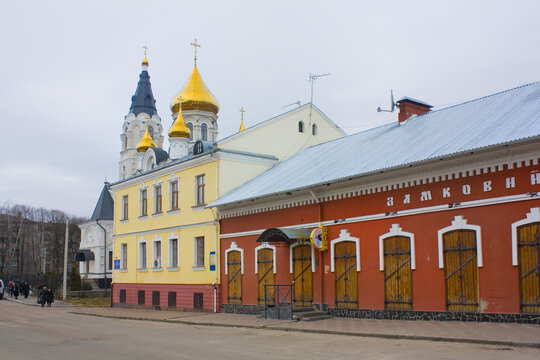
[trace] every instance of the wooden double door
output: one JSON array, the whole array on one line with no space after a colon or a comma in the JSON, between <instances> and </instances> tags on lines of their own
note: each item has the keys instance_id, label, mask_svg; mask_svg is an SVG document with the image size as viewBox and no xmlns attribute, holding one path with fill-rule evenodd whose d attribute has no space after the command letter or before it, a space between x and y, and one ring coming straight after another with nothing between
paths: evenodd
<instances>
[{"instance_id":1,"label":"wooden double door","mask_svg":"<svg viewBox=\"0 0 540 360\"><path fill-rule=\"evenodd\" d=\"M295 306L308 307L312 305L313 299L313 286L312 263L311 253L313 248L309 245L297 245L292 250L293 276L293 301Z\"/></svg>"},{"instance_id":2,"label":"wooden double door","mask_svg":"<svg viewBox=\"0 0 540 360\"><path fill-rule=\"evenodd\" d=\"M235 250L227 253L227 291L227 295L228 303L234 304L235 303L242 304L242 272L241 274L242 263L241 252Z\"/></svg>"},{"instance_id":3,"label":"wooden double door","mask_svg":"<svg viewBox=\"0 0 540 360\"><path fill-rule=\"evenodd\" d=\"M533 223L518 228L518 250L520 302L520 311L524 313L540 313L540 223Z\"/></svg>"},{"instance_id":4,"label":"wooden double door","mask_svg":"<svg viewBox=\"0 0 540 360\"><path fill-rule=\"evenodd\" d=\"M358 305L358 287L356 243L352 241L343 241L336 244L334 248L334 260L335 282L335 306L338 308L356 308Z\"/></svg>"},{"instance_id":5,"label":"wooden double door","mask_svg":"<svg viewBox=\"0 0 540 360\"><path fill-rule=\"evenodd\" d=\"M476 232L473 230L460 229L443 234L443 245L445 276L446 298L446 309L449 311L479 311L478 271L477 262L477 245Z\"/></svg>"},{"instance_id":6,"label":"wooden double door","mask_svg":"<svg viewBox=\"0 0 540 360\"><path fill-rule=\"evenodd\" d=\"M384 251L385 293L385 308L390 309L412 309L412 279L410 238L405 236L395 236L384 239Z\"/></svg>"}]
</instances>

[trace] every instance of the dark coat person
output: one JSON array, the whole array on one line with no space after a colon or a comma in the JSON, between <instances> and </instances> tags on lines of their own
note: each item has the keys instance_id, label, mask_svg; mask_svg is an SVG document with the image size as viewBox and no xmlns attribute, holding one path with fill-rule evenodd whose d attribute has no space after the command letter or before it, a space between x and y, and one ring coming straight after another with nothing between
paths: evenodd
<instances>
[{"instance_id":1,"label":"dark coat person","mask_svg":"<svg viewBox=\"0 0 540 360\"><path fill-rule=\"evenodd\" d=\"M41 307L45 307L44 306L46 302L46 293L47 289L44 285L43 287L40 286L38 299L38 303L41 304Z\"/></svg>"},{"instance_id":2,"label":"dark coat person","mask_svg":"<svg viewBox=\"0 0 540 360\"><path fill-rule=\"evenodd\" d=\"M16 299L17 299L19 295L19 291L18 286L14 286L13 289L13 295L15 298Z\"/></svg>"},{"instance_id":3,"label":"dark coat person","mask_svg":"<svg viewBox=\"0 0 540 360\"><path fill-rule=\"evenodd\" d=\"M47 289L46 294L46 298L47 306L50 307L51 307L52 302L54 302L54 295L51 289Z\"/></svg>"}]
</instances>

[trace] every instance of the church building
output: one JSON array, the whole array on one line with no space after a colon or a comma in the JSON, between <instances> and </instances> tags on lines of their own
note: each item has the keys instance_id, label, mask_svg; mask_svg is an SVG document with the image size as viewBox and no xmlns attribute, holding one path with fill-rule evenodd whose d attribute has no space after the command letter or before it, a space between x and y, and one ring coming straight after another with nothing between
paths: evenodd
<instances>
[{"instance_id":1,"label":"church building","mask_svg":"<svg viewBox=\"0 0 540 360\"><path fill-rule=\"evenodd\" d=\"M314 306L332 315L363 318L485 321L513 321L539 323L540 313L540 83L533 83L435 111L425 102L405 97L398 102L399 113L395 122L307 148L277 164L269 170L210 204L220 212L220 246L222 289L220 300L223 312L260 313L271 307L292 304L297 308Z\"/></svg>"},{"instance_id":2,"label":"church building","mask_svg":"<svg viewBox=\"0 0 540 360\"><path fill-rule=\"evenodd\" d=\"M242 118L241 131L218 141L218 100L210 91L200 75L195 56L195 65L186 83L173 98L170 107L173 123L168 129L169 150L163 148L162 122L157 112L148 74L149 63L145 55L138 85L128 114L125 118L121 137L120 180L110 185L114 195L114 265L112 299L114 306L149 307L164 309L186 308L220 311L220 264L219 213L214 209L207 208L208 204L272 167L280 161L309 146L342 137L346 134L311 103L245 129ZM280 147L274 146L279 136Z\"/></svg>"}]
</instances>

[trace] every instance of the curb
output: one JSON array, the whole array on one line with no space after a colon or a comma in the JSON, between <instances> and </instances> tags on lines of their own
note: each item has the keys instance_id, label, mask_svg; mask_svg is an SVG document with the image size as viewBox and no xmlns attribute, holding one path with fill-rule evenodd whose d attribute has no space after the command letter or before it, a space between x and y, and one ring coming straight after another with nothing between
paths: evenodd
<instances>
[{"instance_id":1,"label":"curb","mask_svg":"<svg viewBox=\"0 0 540 360\"><path fill-rule=\"evenodd\" d=\"M33 306L40 307L41 305L35 302L27 302L17 299L12 298L8 298L4 297L3 301L4 300L15 302L24 305L29 306ZM62 302L52 306L53 307L73 307L74 305L67 303L66 303L62 301ZM37 302L37 298L35 297L34 298ZM56 300L59 301L61 300Z\"/></svg>"},{"instance_id":2,"label":"curb","mask_svg":"<svg viewBox=\"0 0 540 360\"><path fill-rule=\"evenodd\" d=\"M186 320L151 319L151 318L122 316L95 314L86 313L73 311L69 311L70 314L90 316L123 320L147 321L156 322L172 323L188 325L211 326L221 327L257 329L296 332L319 334L324 334L375 338L390 339L412 340L433 341L456 343L483 344L488 345L506 346L536 348L540 348L540 342L528 342L476 339L429 336L374 333L351 332L326 330L301 329L282 326L278 326L274 324L264 325L229 324L209 322L210 323L202 323Z\"/></svg>"}]
</instances>

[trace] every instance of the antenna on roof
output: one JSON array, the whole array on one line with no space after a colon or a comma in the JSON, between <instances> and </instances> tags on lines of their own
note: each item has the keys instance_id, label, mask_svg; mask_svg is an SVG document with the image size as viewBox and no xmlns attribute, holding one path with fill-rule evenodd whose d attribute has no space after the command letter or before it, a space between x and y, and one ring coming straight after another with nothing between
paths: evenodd
<instances>
[{"instance_id":1,"label":"antenna on roof","mask_svg":"<svg viewBox=\"0 0 540 360\"><path fill-rule=\"evenodd\" d=\"M299 108L301 104L301 103L298 99L297 101L287 105L281 107L281 108L285 108L296 104Z\"/></svg>"},{"instance_id":2,"label":"antenna on roof","mask_svg":"<svg viewBox=\"0 0 540 360\"><path fill-rule=\"evenodd\" d=\"M309 82L311 82L311 99L310 101L313 105L313 88L314 82L317 78L325 76L328 76L332 74L330 73L316 75L311 73L309 73Z\"/></svg>"},{"instance_id":3,"label":"antenna on roof","mask_svg":"<svg viewBox=\"0 0 540 360\"><path fill-rule=\"evenodd\" d=\"M391 90L391 99L390 110L385 110L380 107L377 108L377 112L392 112L394 111L397 104L395 103L393 95L393 90Z\"/></svg>"}]
</instances>

